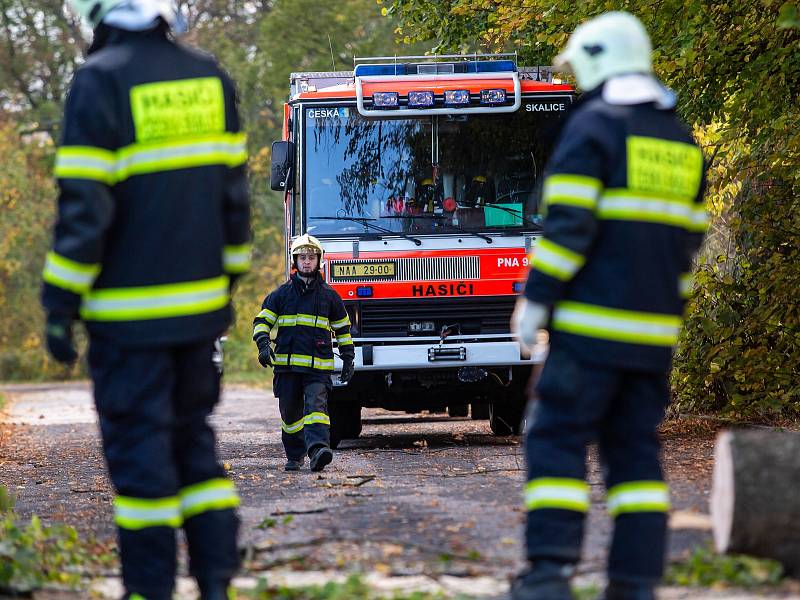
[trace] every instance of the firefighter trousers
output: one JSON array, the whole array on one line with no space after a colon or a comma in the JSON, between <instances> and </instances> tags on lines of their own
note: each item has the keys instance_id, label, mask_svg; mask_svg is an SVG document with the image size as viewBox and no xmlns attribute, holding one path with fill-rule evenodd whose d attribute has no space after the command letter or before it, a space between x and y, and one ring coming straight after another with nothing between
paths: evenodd
<instances>
[{"instance_id":1,"label":"firefighter trousers","mask_svg":"<svg viewBox=\"0 0 800 600\"><path fill-rule=\"evenodd\" d=\"M91 338L89 360L105 456L116 493L114 511L118 533L124 586L129 594L149 600L171 599L176 568L176 530L182 526L187 537L191 572L199 582L230 579L239 565L236 543L238 495L216 457L214 433L207 420L219 398L220 376L212 362L213 340L173 347L135 348L122 347L107 340Z\"/></svg>"},{"instance_id":2,"label":"firefighter trousers","mask_svg":"<svg viewBox=\"0 0 800 600\"><path fill-rule=\"evenodd\" d=\"M590 507L589 487L585 480L587 444L597 442L607 493L607 508L614 521L614 532L608 559L609 578L616 581L654 583L662 576L666 538L666 524L669 501L667 486L663 480L659 457L660 444L655 430L664 416L669 399L668 374L620 370L588 364L577 359L566 349L552 348L536 388L537 397L529 407L529 426L525 442L528 476L525 491L527 513L526 540L528 558L533 561L544 558L573 563L579 561L585 517Z\"/></svg>"},{"instance_id":3,"label":"firefighter trousers","mask_svg":"<svg viewBox=\"0 0 800 600\"><path fill-rule=\"evenodd\" d=\"M332 386L330 376L325 374L290 372L275 373L273 390L279 401L279 408L281 416L282 438L287 460L301 460L306 452L309 457L316 448L330 446L330 420L328 412L328 396Z\"/></svg>"}]
</instances>

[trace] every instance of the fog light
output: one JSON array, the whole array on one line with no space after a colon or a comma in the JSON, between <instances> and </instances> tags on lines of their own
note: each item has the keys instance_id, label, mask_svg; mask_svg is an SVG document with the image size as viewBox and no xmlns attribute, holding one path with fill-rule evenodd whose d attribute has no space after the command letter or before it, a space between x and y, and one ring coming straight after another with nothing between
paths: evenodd
<instances>
[{"instance_id":1,"label":"fog light","mask_svg":"<svg viewBox=\"0 0 800 600\"><path fill-rule=\"evenodd\" d=\"M373 94L373 102L374 106L384 108L397 108L399 104L399 96L397 92L377 92Z\"/></svg>"},{"instance_id":2,"label":"fog light","mask_svg":"<svg viewBox=\"0 0 800 600\"><path fill-rule=\"evenodd\" d=\"M468 90L446 90L444 93L444 104L452 106L457 106L468 105L470 101L470 94Z\"/></svg>"},{"instance_id":3,"label":"fog light","mask_svg":"<svg viewBox=\"0 0 800 600\"><path fill-rule=\"evenodd\" d=\"M408 107L428 107L434 105L434 93L431 91L410 91L408 94Z\"/></svg>"},{"instance_id":4,"label":"fog light","mask_svg":"<svg viewBox=\"0 0 800 600\"><path fill-rule=\"evenodd\" d=\"M503 89L487 89L485 90L481 90L480 96L480 100L481 104L498 104L506 102L506 91Z\"/></svg>"}]
</instances>

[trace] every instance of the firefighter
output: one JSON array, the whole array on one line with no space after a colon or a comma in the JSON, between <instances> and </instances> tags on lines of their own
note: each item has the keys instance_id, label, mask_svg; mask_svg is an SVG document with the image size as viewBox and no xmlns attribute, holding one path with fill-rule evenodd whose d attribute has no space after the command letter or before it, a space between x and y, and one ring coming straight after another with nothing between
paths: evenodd
<instances>
[{"instance_id":1,"label":"firefighter","mask_svg":"<svg viewBox=\"0 0 800 600\"><path fill-rule=\"evenodd\" d=\"M236 544L238 495L216 457L214 432L206 421L219 399L220 379L212 359L215 341L231 322L230 284L249 268L249 203L245 170L245 136L240 132L233 84L213 59L176 43L173 30L182 24L170 2L155 0L70 0L70 4L95 30L86 62L76 72L66 102L61 143L56 155L55 172L60 190L53 246L44 263L42 300L46 313L46 340L49 351L59 362L72 363L78 358L72 340L73 322L83 320L89 335L89 362L105 457L116 494L113 502L125 592L128 599L165 600L172 597L176 564L176 529L185 529L191 571L205 600L223 600L239 563Z\"/></svg>"},{"instance_id":2,"label":"firefighter","mask_svg":"<svg viewBox=\"0 0 800 600\"><path fill-rule=\"evenodd\" d=\"M544 191L547 212L543 237L538 241L523 298L519 301L513 323L523 345L534 346L538 329L549 328L551 349L537 385L525 442L528 480L524 490L527 513L526 542L529 567L512 583L513 600L564 600L572 598L567 580L579 558L585 517L591 502L585 467L587 443L598 442L607 492L607 508L615 523L608 561L609 583L602 597L608 600L650 600L662 574L669 495L662 474L656 430L669 400L668 371L690 282L693 258L706 227L702 153L674 112L675 96L652 75L650 39L641 23L630 14L612 11L577 27L555 64L570 67L584 93L564 126L547 169Z\"/></svg>"},{"instance_id":3,"label":"firefighter","mask_svg":"<svg viewBox=\"0 0 800 600\"><path fill-rule=\"evenodd\" d=\"M327 404L332 382L334 363L331 331L335 334L340 357L343 363L339 381L347 383L354 374L354 348L350 332L350 321L341 298L324 280L320 270L324 254L323 245L314 237L304 233L291 244L291 255L295 270L288 281L272 292L264 299L261 310L254 320L253 339L258 348L258 360L263 367L274 367L273 391L279 402L283 444L287 459L285 471L297 471L302 467L305 454L309 457L311 471L321 471L332 461L333 453L330 447L330 422ZM278 329L275 341L275 352L271 349L270 330L277 325Z\"/></svg>"}]
</instances>

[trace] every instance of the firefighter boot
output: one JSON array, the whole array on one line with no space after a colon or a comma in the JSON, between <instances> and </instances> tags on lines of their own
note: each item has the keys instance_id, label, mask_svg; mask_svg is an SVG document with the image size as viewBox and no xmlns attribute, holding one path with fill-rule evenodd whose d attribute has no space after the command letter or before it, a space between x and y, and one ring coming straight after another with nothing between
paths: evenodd
<instances>
[{"instance_id":1,"label":"firefighter boot","mask_svg":"<svg viewBox=\"0 0 800 600\"><path fill-rule=\"evenodd\" d=\"M551 560L537 560L532 562L530 567L516 577L511 586L511 600L574 600L569 583L569 579L573 569L572 564Z\"/></svg>"},{"instance_id":2,"label":"firefighter boot","mask_svg":"<svg viewBox=\"0 0 800 600\"><path fill-rule=\"evenodd\" d=\"M311 456L310 465L311 470L317 472L321 471L333 460L333 453L330 448L323 446L313 451Z\"/></svg>"},{"instance_id":3,"label":"firefighter boot","mask_svg":"<svg viewBox=\"0 0 800 600\"><path fill-rule=\"evenodd\" d=\"M638 583L640 584L618 582L610 581L604 593L596 600L655 600L655 596L653 585Z\"/></svg>"},{"instance_id":4,"label":"firefighter boot","mask_svg":"<svg viewBox=\"0 0 800 600\"><path fill-rule=\"evenodd\" d=\"M299 471L302 466L304 461L303 456L299 459L288 459L284 467L284 471Z\"/></svg>"},{"instance_id":5,"label":"firefighter boot","mask_svg":"<svg viewBox=\"0 0 800 600\"><path fill-rule=\"evenodd\" d=\"M198 581L198 585L200 589L200 600L231 600L235 597L235 593L228 580L211 580L209 581Z\"/></svg>"}]
</instances>

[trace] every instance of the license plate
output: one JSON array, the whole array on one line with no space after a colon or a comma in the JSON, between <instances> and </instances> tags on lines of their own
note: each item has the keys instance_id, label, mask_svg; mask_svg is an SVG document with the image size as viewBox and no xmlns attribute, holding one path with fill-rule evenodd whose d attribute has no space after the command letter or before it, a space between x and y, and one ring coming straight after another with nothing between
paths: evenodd
<instances>
[{"instance_id":1,"label":"license plate","mask_svg":"<svg viewBox=\"0 0 800 600\"><path fill-rule=\"evenodd\" d=\"M385 262L353 263L332 263L332 278L383 278L394 277L396 273L395 269L396 267L395 262Z\"/></svg>"}]
</instances>

